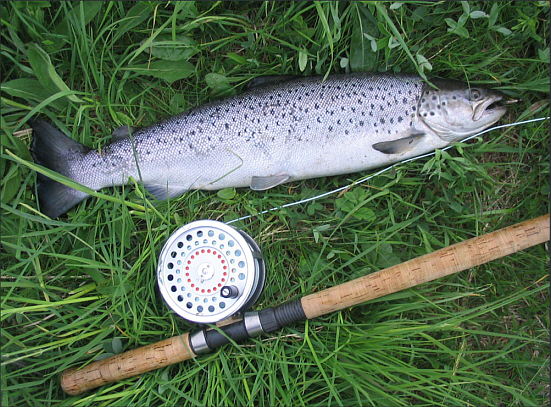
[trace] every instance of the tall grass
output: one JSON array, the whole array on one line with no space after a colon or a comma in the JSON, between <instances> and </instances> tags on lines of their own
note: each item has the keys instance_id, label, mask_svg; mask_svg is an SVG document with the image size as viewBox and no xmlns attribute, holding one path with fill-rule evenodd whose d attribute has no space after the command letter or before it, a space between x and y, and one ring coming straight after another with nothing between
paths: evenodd
<instances>
[{"instance_id":1,"label":"tall grass","mask_svg":"<svg viewBox=\"0 0 551 407\"><path fill-rule=\"evenodd\" d=\"M39 114L78 141L96 149L108 143L113 129L124 124L147 125L196 105L241 91L247 80L263 75L286 74L318 75L366 70L417 73L467 81L497 89L523 101L511 106L502 123L549 116L549 2L73 2L2 2L1 196L2 224L2 406L92 405L259 405L396 406L407 405L540 406L549 400L549 246L542 245L447 278L427 284L235 346L229 346L196 359L69 398L59 387L60 372L71 366L81 366L101 356L139 347L195 328L170 312L156 290L155 270L161 245L176 228L195 219L231 220L249 214L253 217L233 224L257 239L269 264L266 287L255 309L274 305L549 211L549 120L491 132L445 152L399 166L340 194L257 216L259 212L349 184L366 173L295 182L261 193L243 189L215 192L195 191L153 207L137 184L102 190L57 220L46 219L38 210L35 169L28 151L30 140L28 118Z\"/></svg>"}]
</instances>

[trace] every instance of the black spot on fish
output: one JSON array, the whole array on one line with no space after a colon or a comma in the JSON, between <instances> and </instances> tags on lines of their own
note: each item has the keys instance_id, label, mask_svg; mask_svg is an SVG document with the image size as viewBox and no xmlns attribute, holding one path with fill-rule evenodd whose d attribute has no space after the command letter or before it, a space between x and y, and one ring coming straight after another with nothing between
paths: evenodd
<instances>
[{"instance_id":1,"label":"black spot on fish","mask_svg":"<svg viewBox=\"0 0 551 407\"><path fill-rule=\"evenodd\" d=\"M229 129L229 124L227 123L224 124L225 129Z\"/></svg>"},{"instance_id":2,"label":"black spot on fish","mask_svg":"<svg viewBox=\"0 0 551 407\"><path fill-rule=\"evenodd\" d=\"M402 116L399 116L397 120L398 120L398 123L401 123L403 120Z\"/></svg>"},{"instance_id":3,"label":"black spot on fish","mask_svg":"<svg viewBox=\"0 0 551 407\"><path fill-rule=\"evenodd\" d=\"M427 113L425 113L427 112L423 113L423 117L427 117Z\"/></svg>"},{"instance_id":4,"label":"black spot on fish","mask_svg":"<svg viewBox=\"0 0 551 407\"><path fill-rule=\"evenodd\" d=\"M446 104L446 103L444 100L442 103L442 106L445 106Z\"/></svg>"},{"instance_id":5,"label":"black spot on fish","mask_svg":"<svg viewBox=\"0 0 551 407\"><path fill-rule=\"evenodd\" d=\"M380 121L381 124L384 124L385 123L385 119L383 118L381 118Z\"/></svg>"},{"instance_id":6,"label":"black spot on fish","mask_svg":"<svg viewBox=\"0 0 551 407\"><path fill-rule=\"evenodd\" d=\"M430 113L431 116L434 116L435 114L432 110Z\"/></svg>"},{"instance_id":7,"label":"black spot on fish","mask_svg":"<svg viewBox=\"0 0 551 407\"><path fill-rule=\"evenodd\" d=\"M322 123L321 118L320 117L316 117L318 118L316 119L318 123Z\"/></svg>"},{"instance_id":8,"label":"black spot on fish","mask_svg":"<svg viewBox=\"0 0 551 407\"><path fill-rule=\"evenodd\" d=\"M426 93L424 94L429 95L430 93L430 91L428 90L424 92Z\"/></svg>"},{"instance_id":9,"label":"black spot on fish","mask_svg":"<svg viewBox=\"0 0 551 407\"><path fill-rule=\"evenodd\" d=\"M452 99L456 100L457 98L455 95L453 97L452 95Z\"/></svg>"},{"instance_id":10,"label":"black spot on fish","mask_svg":"<svg viewBox=\"0 0 551 407\"><path fill-rule=\"evenodd\" d=\"M442 107L438 104L437 107L439 109Z\"/></svg>"},{"instance_id":11,"label":"black spot on fish","mask_svg":"<svg viewBox=\"0 0 551 407\"><path fill-rule=\"evenodd\" d=\"M359 125L363 127L364 125L364 121L359 121Z\"/></svg>"},{"instance_id":12,"label":"black spot on fish","mask_svg":"<svg viewBox=\"0 0 551 407\"><path fill-rule=\"evenodd\" d=\"M348 135L349 134L349 130L345 130L345 135Z\"/></svg>"},{"instance_id":13,"label":"black spot on fish","mask_svg":"<svg viewBox=\"0 0 551 407\"><path fill-rule=\"evenodd\" d=\"M431 100L432 99L434 101L438 100L437 99L437 96L432 96Z\"/></svg>"},{"instance_id":14,"label":"black spot on fish","mask_svg":"<svg viewBox=\"0 0 551 407\"><path fill-rule=\"evenodd\" d=\"M392 118L389 120L392 125L394 123L394 119Z\"/></svg>"},{"instance_id":15,"label":"black spot on fish","mask_svg":"<svg viewBox=\"0 0 551 407\"><path fill-rule=\"evenodd\" d=\"M413 106L412 109L414 112L416 110L416 106Z\"/></svg>"},{"instance_id":16,"label":"black spot on fish","mask_svg":"<svg viewBox=\"0 0 551 407\"><path fill-rule=\"evenodd\" d=\"M317 109L319 109L320 105L319 107L319 104L315 103L315 104L314 108Z\"/></svg>"},{"instance_id":17,"label":"black spot on fish","mask_svg":"<svg viewBox=\"0 0 551 407\"><path fill-rule=\"evenodd\" d=\"M328 129L330 132L334 129L333 128L332 126L329 126Z\"/></svg>"},{"instance_id":18,"label":"black spot on fish","mask_svg":"<svg viewBox=\"0 0 551 407\"><path fill-rule=\"evenodd\" d=\"M422 98L421 103L425 103L426 101L426 99L424 98Z\"/></svg>"},{"instance_id":19,"label":"black spot on fish","mask_svg":"<svg viewBox=\"0 0 551 407\"><path fill-rule=\"evenodd\" d=\"M337 121L337 125L341 125L341 121L339 118Z\"/></svg>"},{"instance_id":20,"label":"black spot on fish","mask_svg":"<svg viewBox=\"0 0 551 407\"><path fill-rule=\"evenodd\" d=\"M180 125L180 120L177 120L176 123L178 125Z\"/></svg>"},{"instance_id":21,"label":"black spot on fish","mask_svg":"<svg viewBox=\"0 0 551 407\"><path fill-rule=\"evenodd\" d=\"M172 133L175 134L176 132L176 130L174 129L172 129Z\"/></svg>"},{"instance_id":22,"label":"black spot on fish","mask_svg":"<svg viewBox=\"0 0 551 407\"><path fill-rule=\"evenodd\" d=\"M181 143L183 141L183 137L180 137L179 140Z\"/></svg>"}]
</instances>

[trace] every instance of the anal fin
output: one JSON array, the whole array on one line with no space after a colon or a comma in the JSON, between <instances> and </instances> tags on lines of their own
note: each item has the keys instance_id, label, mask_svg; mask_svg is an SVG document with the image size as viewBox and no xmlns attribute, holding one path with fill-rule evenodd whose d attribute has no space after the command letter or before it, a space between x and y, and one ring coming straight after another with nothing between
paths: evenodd
<instances>
[{"instance_id":1,"label":"anal fin","mask_svg":"<svg viewBox=\"0 0 551 407\"><path fill-rule=\"evenodd\" d=\"M269 189L284 183L290 178L290 174L280 173L274 175L268 176L252 176L250 188L256 191L261 191Z\"/></svg>"},{"instance_id":2,"label":"anal fin","mask_svg":"<svg viewBox=\"0 0 551 407\"><path fill-rule=\"evenodd\" d=\"M144 184L144 187L148 193L149 193L153 196L158 200L165 200L176 197L183 194L190 189L186 187L147 183L148 184Z\"/></svg>"}]
</instances>

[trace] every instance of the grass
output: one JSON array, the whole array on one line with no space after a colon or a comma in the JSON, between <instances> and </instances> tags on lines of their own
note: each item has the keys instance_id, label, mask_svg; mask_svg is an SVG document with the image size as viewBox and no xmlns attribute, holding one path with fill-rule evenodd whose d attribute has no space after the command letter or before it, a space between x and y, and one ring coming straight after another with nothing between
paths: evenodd
<instances>
[{"instance_id":1,"label":"grass","mask_svg":"<svg viewBox=\"0 0 551 407\"><path fill-rule=\"evenodd\" d=\"M350 183L368 174L354 174L296 182L261 193L243 189L214 192L196 191L153 207L135 185L101 191L56 221L45 218L37 209L35 173L30 163L28 119L38 113L80 142L98 149L108 142L113 129L124 124L150 124L195 105L238 92L251 77L278 74L322 75L362 70L414 72L483 84L523 100L510 108L501 124L549 116L549 2L54 2L2 2L2 112L2 226L2 405L18 406L157 405L209 405L540 406L549 402L549 252L545 244L455 275L234 346L229 346L191 361L115 383L78 396L66 396L59 387L59 373L71 366L81 366L98 356L128 350L195 329L168 310L155 288L156 259L165 240L177 227L197 219L231 220L249 213L252 217L234 224L258 240L269 265L266 287L255 309L276 305L493 230L549 212L549 120L497 130L447 151L397 167L345 192L257 216L260 211L303 199Z\"/></svg>"}]
</instances>

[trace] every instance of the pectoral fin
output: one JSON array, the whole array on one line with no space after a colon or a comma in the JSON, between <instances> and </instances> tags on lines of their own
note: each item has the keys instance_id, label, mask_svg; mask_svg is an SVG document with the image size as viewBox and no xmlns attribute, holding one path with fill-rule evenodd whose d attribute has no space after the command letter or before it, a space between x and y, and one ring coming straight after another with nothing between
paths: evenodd
<instances>
[{"instance_id":1,"label":"pectoral fin","mask_svg":"<svg viewBox=\"0 0 551 407\"><path fill-rule=\"evenodd\" d=\"M250 188L253 190L260 191L266 190L272 188L285 182L290 178L290 175L281 173L270 176L253 176L251 182Z\"/></svg>"},{"instance_id":2,"label":"pectoral fin","mask_svg":"<svg viewBox=\"0 0 551 407\"><path fill-rule=\"evenodd\" d=\"M410 150L415 147L424 136L424 133L416 133L416 134L403 138L391 141L378 143L371 145L374 149L381 152L385 154L401 154L406 152Z\"/></svg>"}]
</instances>

